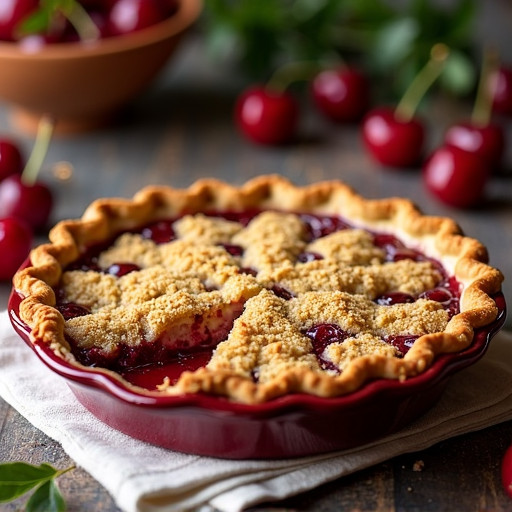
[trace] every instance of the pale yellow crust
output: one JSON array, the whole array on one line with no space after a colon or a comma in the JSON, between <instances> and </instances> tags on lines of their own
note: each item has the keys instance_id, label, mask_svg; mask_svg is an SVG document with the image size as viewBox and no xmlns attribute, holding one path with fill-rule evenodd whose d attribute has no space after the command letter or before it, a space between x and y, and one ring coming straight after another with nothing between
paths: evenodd
<instances>
[{"instance_id":1,"label":"pale yellow crust","mask_svg":"<svg viewBox=\"0 0 512 512\"><path fill-rule=\"evenodd\" d=\"M201 392L223 395L244 403L259 403L288 393L303 392L326 397L338 396L358 389L369 379L380 378L403 379L419 374L429 367L438 354L463 350L471 344L474 329L491 323L497 316L497 307L491 295L501 290L502 274L487 264L487 251L478 241L464 236L451 219L423 216L408 200L396 198L377 200L364 199L340 182L324 182L298 188L280 176L257 177L238 188L213 179L201 180L184 190L155 186L143 189L131 199L102 199L91 203L80 220L62 221L49 232L50 243L38 247L31 252L31 265L14 276L15 289L24 297L20 306L20 318L32 329L31 338L49 344L58 354L76 364L64 336L66 322L55 308L56 299L53 288L61 282L64 267L78 258L84 248L156 220L186 216L174 226L180 239L176 247L162 248L157 255L145 249L134 249L133 258L148 267L139 278L160 287L171 287L165 279L158 284L158 265L178 261L174 254L190 252L194 268L203 269L202 282L188 281L182 288L194 294L194 311L204 312L205 299L220 308L245 302L245 311L236 319L228 339L220 343L206 368L183 374L176 385L164 384L157 393L177 394ZM371 299L383 292L379 270L382 254L368 241L365 229L392 234L441 262L463 285L461 311L447 323L429 300L421 304L424 333L403 358L394 357L393 350L377 338L389 329L416 329L415 309L406 304L383 311L374 307ZM338 232L308 244L301 237L301 225L290 216L286 223L269 217L255 230L256 222L245 230L237 223L212 224L210 218L186 215L212 211L242 211L252 209L340 215L358 229ZM316 358L306 349L307 339L296 332L309 328L312 322L350 322L345 326L356 335L342 344L332 344L324 356L343 369L340 374L319 370ZM425 267L406 267L411 264L405 260L393 264L394 287L408 293L417 293L434 285L435 276ZM233 271L232 258L211 248L199 256L189 246L202 240L206 233L218 243L235 243L245 248L244 266L255 266L259 270L257 280ZM271 343L270 338L263 343L261 352L255 355L250 344L253 329L264 317L288 335ZM90 275L83 297L96 287L106 287L110 304L119 304L125 292L122 284L113 286L108 276ZM277 250L260 248L265 244L264 230L275 221L282 233ZM320 251L327 259L302 265L287 265L301 250ZM298 299L286 302L266 290L275 282L284 284ZM258 357L262 377L258 383L242 370L250 357ZM348 274L331 272L329 264L351 269ZM104 266L116 261L116 254L106 254ZM224 288L218 292L205 292L205 284ZM286 354L291 352L295 364L287 366ZM182 292L175 294L180 301L191 301ZM360 327L365 323L372 325L372 335ZM359 247L356 256L346 248L355 244ZM187 277L187 267L177 269L183 279ZM344 312L343 306L351 301L354 307ZM239 366L226 362L237 358L241 361ZM298 241L295 245L286 243L293 236ZM369 354L361 346L371 346L373 353ZM275 366L275 360L285 361L284 366ZM73 280L72 272L66 274L66 280ZM401 282L400 274L410 276ZM113 307L101 303L94 307ZM323 303L322 293L329 294Z\"/></svg>"}]
</instances>

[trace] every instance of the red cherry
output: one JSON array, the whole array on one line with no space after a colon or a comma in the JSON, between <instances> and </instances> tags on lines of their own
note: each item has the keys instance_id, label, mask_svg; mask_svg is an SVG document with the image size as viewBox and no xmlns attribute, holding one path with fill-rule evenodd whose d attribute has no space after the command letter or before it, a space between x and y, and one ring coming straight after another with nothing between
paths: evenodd
<instances>
[{"instance_id":1,"label":"red cherry","mask_svg":"<svg viewBox=\"0 0 512 512\"><path fill-rule=\"evenodd\" d=\"M508 115L512 115L512 68L505 67L501 67L489 76L488 83L489 92L493 102L493 109L494 111Z\"/></svg>"},{"instance_id":2,"label":"red cherry","mask_svg":"<svg viewBox=\"0 0 512 512\"><path fill-rule=\"evenodd\" d=\"M10 280L29 254L32 242L32 231L23 221L13 218L0 219L0 280Z\"/></svg>"},{"instance_id":3,"label":"red cherry","mask_svg":"<svg viewBox=\"0 0 512 512\"><path fill-rule=\"evenodd\" d=\"M21 174L24 166L24 160L18 145L13 141L4 138L0 140L0 181L13 174Z\"/></svg>"},{"instance_id":4,"label":"red cherry","mask_svg":"<svg viewBox=\"0 0 512 512\"><path fill-rule=\"evenodd\" d=\"M445 144L457 147L479 156L495 167L499 166L504 152L505 144L505 138L502 126L492 123L480 126L474 123L468 122L464 122L451 126L448 130L444 139Z\"/></svg>"},{"instance_id":5,"label":"red cherry","mask_svg":"<svg viewBox=\"0 0 512 512\"><path fill-rule=\"evenodd\" d=\"M490 174L490 167L488 163L477 155L453 146L441 146L426 161L423 170L423 178L425 185L429 191L443 202L449 205L461 208L475 206L481 199Z\"/></svg>"},{"instance_id":6,"label":"red cherry","mask_svg":"<svg viewBox=\"0 0 512 512\"><path fill-rule=\"evenodd\" d=\"M312 95L315 103L319 110L332 120L340 122L351 122L358 121L364 114L368 108L370 97L369 85L366 76L357 70L349 68L340 68L320 72L314 79L312 83Z\"/></svg>"},{"instance_id":7,"label":"red cherry","mask_svg":"<svg viewBox=\"0 0 512 512\"><path fill-rule=\"evenodd\" d=\"M395 167L410 167L418 164L422 156L425 133L423 124L417 117L413 117L409 120L404 121L396 116L394 109L385 107L381 107L370 111L365 117L362 124L362 135L364 144L376 161L386 166Z\"/></svg>"},{"instance_id":8,"label":"red cherry","mask_svg":"<svg viewBox=\"0 0 512 512\"><path fill-rule=\"evenodd\" d=\"M292 95L286 91L282 92L277 92L261 87L253 87L242 93L238 99L235 108L235 118L238 126L244 135L254 142L265 144L280 144L288 142L295 136L299 113L298 105Z\"/></svg>"},{"instance_id":9,"label":"red cherry","mask_svg":"<svg viewBox=\"0 0 512 512\"><path fill-rule=\"evenodd\" d=\"M41 182L37 182L31 185L25 184L19 175L11 175L0 182L0 217L14 217L23 220L35 230L43 228L47 223L52 208L53 202L52 194L46 185Z\"/></svg>"},{"instance_id":10,"label":"red cherry","mask_svg":"<svg viewBox=\"0 0 512 512\"><path fill-rule=\"evenodd\" d=\"M29 15L39 7L39 0L2 0L0 3L0 40L11 41L15 41L17 37L16 31L20 23Z\"/></svg>"},{"instance_id":11,"label":"red cherry","mask_svg":"<svg viewBox=\"0 0 512 512\"><path fill-rule=\"evenodd\" d=\"M109 33L116 35L127 34L150 26L160 22L166 18L167 14L163 7L161 0L117 0L110 11L109 20Z\"/></svg>"},{"instance_id":12,"label":"red cherry","mask_svg":"<svg viewBox=\"0 0 512 512\"><path fill-rule=\"evenodd\" d=\"M501 470L502 484L505 491L512 499L512 445L507 448L501 464Z\"/></svg>"}]
</instances>

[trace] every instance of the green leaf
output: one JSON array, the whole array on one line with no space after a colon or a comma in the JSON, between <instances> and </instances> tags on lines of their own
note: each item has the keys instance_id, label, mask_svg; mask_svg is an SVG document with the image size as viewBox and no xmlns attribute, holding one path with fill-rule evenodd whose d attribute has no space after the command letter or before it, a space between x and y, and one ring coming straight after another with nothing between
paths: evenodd
<instances>
[{"instance_id":1,"label":"green leaf","mask_svg":"<svg viewBox=\"0 0 512 512\"><path fill-rule=\"evenodd\" d=\"M10 501L20 496L39 484L53 478L58 474L58 470L47 464L43 464L36 466L21 462L13 462L0 464L0 502Z\"/></svg>"},{"instance_id":2,"label":"green leaf","mask_svg":"<svg viewBox=\"0 0 512 512\"><path fill-rule=\"evenodd\" d=\"M401 61L405 59L410 52L414 41L418 34L419 30L418 22L412 18L406 17L392 22L386 25L380 30L375 44L374 55L375 62L379 68L384 69L390 67L394 67Z\"/></svg>"},{"instance_id":3,"label":"green leaf","mask_svg":"<svg viewBox=\"0 0 512 512\"><path fill-rule=\"evenodd\" d=\"M49 480L38 487L36 491L32 495L26 504L25 512L64 512L66 509L66 504L54 480Z\"/></svg>"},{"instance_id":4,"label":"green leaf","mask_svg":"<svg viewBox=\"0 0 512 512\"><path fill-rule=\"evenodd\" d=\"M454 93L463 95L469 93L475 85L476 77L475 69L471 60L463 53L459 51L452 51L449 56L445 64L445 66L440 78L442 85L448 90Z\"/></svg>"}]
</instances>

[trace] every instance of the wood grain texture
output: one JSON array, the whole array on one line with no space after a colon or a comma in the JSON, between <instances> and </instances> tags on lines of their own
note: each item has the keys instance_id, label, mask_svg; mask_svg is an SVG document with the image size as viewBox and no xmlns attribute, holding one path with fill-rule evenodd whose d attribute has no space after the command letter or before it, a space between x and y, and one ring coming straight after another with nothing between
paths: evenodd
<instances>
[{"instance_id":1,"label":"wood grain texture","mask_svg":"<svg viewBox=\"0 0 512 512\"><path fill-rule=\"evenodd\" d=\"M274 504L267 504L251 508L255 512L337 512L341 510L367 512L410 511L433 512L479 512L484 511L503 512L512 510L512 502L502 489L500 481L500 466L502 455L512 439L512 421L497 426L442 442L427 450L398 457L376 466L322 486L314 490ZM34 464L47 462L59 468L70 467L73 463L58 444L33 427L21 416L0 399L0 458L2 462L20 460L29 461ZM69 512L95 511L102 512L119 512L109 493L82 469L78 468L59 478L59 485L68 505ZM7 512L17 512L26 500L21 498L15 502L1 505L0 510Z\"/></svg>"}]
</instances>

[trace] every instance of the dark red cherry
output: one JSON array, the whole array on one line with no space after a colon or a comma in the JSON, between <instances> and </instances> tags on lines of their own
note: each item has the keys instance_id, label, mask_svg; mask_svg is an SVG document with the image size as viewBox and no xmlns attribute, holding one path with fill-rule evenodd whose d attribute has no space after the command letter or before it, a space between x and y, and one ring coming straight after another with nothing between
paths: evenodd
<instances>
[{"instance_id":1,"label":"dark red cherry","mask_svg":"<svg viewBox=\"0 0 512 512\"><path fill-rule=\"evenodd\" d=\"M335 342L341 343L347 339L349 335L346 331L342 330L337 324L318 324L307 330L304 334L311 339L313 345L313 349L317 357L324 369L334 370L338 370L338 368L330 362L323 359L323 353L327 346Z\"/></svg>"},{"instance_id":2,"label":"dark red cherry","mask_svg":"<svg viewBox=\"0 0 512 512\"><path fill-rule=\"evenodd\" d=\"M387 251L390 250L395 250L399 248L404 248L404 244L400 241L393 235L387 234L375 234L373 241L374 245Z\"/></svg>"},{"instance_id":3,"label":"dark red cherry","mask_svg":"<svg viewBox=\"0 0 512 512\"><path fill-rule=\"evenodd\" d=\"M375 301L377 304L382 305L389 306L397 304L406 303L410 303L415 302L415 298L411 295L406 293L400 292L389 292L378 297Z\"/></svg>"},{"instance_id":4,"label":"dark red cherry","mask_svg":"<svg viewBox=\"0 0 512 512\"><path fill-rule=\"evenodd\" d=\"M79 305L75 303L66 303L58 304L57 308L64 318L66 320L87 315L91 313L89 309L84 306Z\"/></svg>"},{"instance_id":5,"label":"dark red cherry","mask_svg":"<svg viewBox=\"0 0 512 512\"><path fill-rule=\"evenodd\" d=\"M507 115L512 115L512 68L503 66L489 76L488 83L488 89L492 99L492 106L494 111Z\"/></svg>"},{"instance_id":6,"label":"dark red cherry","mask_svg":"<svg viewBox=\"0 0 512 512\"><path fill-rule=\"evenodd\" d=\"M484 194L486 184L491 173L491 168L489 164L475 154L452 146L442 146L433 152L424 165L423 172L423 181L428 190L435 196L443 202L454 207L465 208L474 206L480 202Z\"/></svg>"},{"instance_id":7,"label":"dark red cherry","mask_svg":"<svg viewBox=\"0 0 512 512\"><path fill-rule=\"evenodd\" d=\"M171 222L167 221L160 221L144 228L141 233L142 237L152 240L155 244L161 244L169 242L175 239L175 235L173 227Z\"/></svg>"},{"instance_id":8,"label":"dark red cherry","mask_svg":"<svg viewBox=\"0 0 512 512\"><path fill-rule=\"evenodd\" d=\"M334 232L346 229L350 226L347 223L337 217L332 217L328 216L322 217L306 214L301 215L301 220L306 223L309 231L310 239L313 240L326 236Z\"/></svg>"},{"instance_id":9,"label":"dark red cherry","mask_svg":"<svg viewBox=\"0 0 512 512\"><path fill-rule=\"evenodd\" d=\"M344 68L324 70L317 75L313 80L311 88L314 101L317 107L324 115L333 120L339 122L354 122L360 120L368 108L370 100L370 90L368 81L365 75L359 71L355 69L344 67Z\"/></svg>"},{"instance_id":10,"label":"dark red cherry","mask_svg":"<svg viewBox=\"0 0 512 512\"><path fill-rule=\"evenodd\" d=\"M166 18L167 14L163 7L165 3L161 0L117 0L112 7L110 11L108 23L108 30L110 34L117 35L128 34L156 24L162 21Z\"/></svg>"},{"instance_id":11,"label":"dark red cherry","mask_svg":"<svg viewBox=\"0 0 512 512\"><path fill-rule=\"evenodd\" d=\"M255 86L243 92L237 100L235 108L235 120L240 131L251 141L263 144L281 144L289 142L295 137L299 114L299 107L293 96L288 91L277 92L261 87Z\"/></svg>"},{"instance_id":12,"label":"dark red cherry","mask_svg":"<svg viewBox=\"0 0 512 512\"><path fill-rule=\"evenodd\" d=\"M503 156L505 145L505 138L503 129L500 125L493 123L489 123L485 125L480 125L470 122L464 122L453 125L449 128L444 139L445 144L449 146L454 146L475 154L488 162L494 167L499 167Z\"/></svg>"},{"instance_id":13,"label":"dark red cherry","mask_svg":"<svg viewBox=\"0 0 512 512\"><path fill-rule=\"evenodd\" d=\"M322 255L318 253L307 251L309 252L304 252L299 254L297 258L297 261L301 263L305 263L317 260L319 260L324 259Z\"/></svg>"},{"instance_id":14,"label":"dark red cherry","mask_svg":"<svg viewBox=\"0 0 512 512\"><path fill-rule=\"evenodd\" d=\"M46 225L53 206L53 198L50 190L43 182L37 182L32 185L25 184L22 180L20 175L11 175L0 182L0 217L16 217L28 223L33 229L37 230L42 228Z\"/></svg>"},{"instance_id":15,"label":"dark red cherry","mask_svg":"<svg viewBox=\"0 0 512 512\"><path fill-rule=\"evenodd\" d=\"M389 256L389 260L395 262L403 260L408 259L415 261L419 261L425 258L424 256L416 250L403 247L404 248L397 248L390 250Z\"/></svg>"},{"instance_id":16,"label":"dark red cherry","mask_svg":"<svg viewBox=\"0 0 512 512\"><path fill-rule=\"evenodd\" d=\"M17 31L18 31L20 23L31 14L39 7L39 0L1 0L0 5L0 40L9 41L14 41L18 39Z\"/></svg>"},{"instance_id":17,"label":"dark red cherry","mask_svg":"<svg viewBox=\"0 0 512 512\"><path fill-rule=\"evenodd\" d=\"M117 277L121 277L129 273L140 270L140 268L138 265L130 263L114 263L107 268L107 273Z\"/></svg>"},{"instance_id":18,"label":"dark red cherry","mask_svg":"<svg viewBox=\"0 0 512 512\"><path fill-rule=\"evenodd\" d=\"M32 242L32 231L28 225L21 220L14 218L4 218L0 220L0 280L10 280L29 254Z\"/></svg>"},{"instance_id":19,"label":"dark red cherry","mask_svg":"<svg viewBox=\"0 0 512 512\"><path fill-rule=\"evenodd\" d=\"M236 257L238 256L242 256L244 251L243 247L242 247L238 245L230 244L221 244L224 249L231 255Z\"/></svg>"},{"instance_id":20,"label":"dark red cherry","mask_svg":"<svg viewBox=\"0 0 512 512\"><path fill-rule=\"evenodd\" d=\"M419 298L422 298L435 301L444 304L448 304L453 298L452 292L445 288L439 287L434 289L426 291L419 296Z\"/></svg>"},{"instance_id":21,"label":"dark red cherry","mask_svg":"<svg viewBox=\"0 0 512 512\"><path fill-rule=\"evenodd\" d=\"M289 300L293 298L294 297L293 293L288 290L285 288L279 285L276 284L272 286L271 291L276 295L281 298L285 300Z\"/></svg>"},{"instance_id":22,"label":"dark red cherry","mask_svg":"<svg viewBox=\"0 0 512 512\"><path fill-rule=\"evenodd\" d=\"M402 355L405 355L410 349L413 345L416 340L420 336L412 335L395 335L386 337L385 341L398 349Z\"/></svg>"},{"instance_id":23,"label":"dark red cherry","mask_svg":"<svg viewBox=\"0 0 512 512\"><path fill-rule=\"evenodd\" d=\"M21 174L24 167L24 159L18 145L13 141L3 137L0 141L0 181L1 181L8 176L15 174Z\"/></svg>"},{"instance_id":24,"label":"dark red cherry","mask_svg":"<svg viewBox=\"0 0 512 512\"><path fill-rule=\"evenodd\" d=\"M411 167L416 165L420 162L423 152L425 130L422 122L417 116L407 120L401 120L396 114L393 108L382 107L370 111L363 120L362 127L362 136L364 144L369 153L378 163L390 167Z\"/></svg>"}]
</instances>

